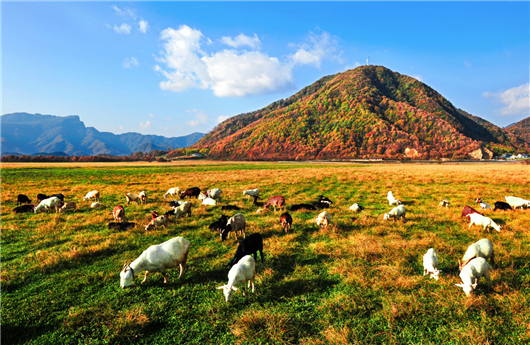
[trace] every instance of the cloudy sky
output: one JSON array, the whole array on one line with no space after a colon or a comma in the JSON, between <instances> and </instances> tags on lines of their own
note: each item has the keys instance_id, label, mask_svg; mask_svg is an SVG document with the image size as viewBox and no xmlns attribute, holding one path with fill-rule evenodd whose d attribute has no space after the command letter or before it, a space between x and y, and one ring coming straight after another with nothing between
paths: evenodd
<instances>
[{"instance_id":1,"label":"cloudy sky","mask_svg":"<svg viewBox=\"0 0 530 345\"><path fill-rule=\"evenodd\" d=\"M530 2L514 2L176 2L2 2L1 6L2 60L2 113L23 112L64 116L79 115L86 125L114 133L135 132L173 137L198 132L207 132L228 117L262 108L277 100L286 98L323 77L367 64L382 65L397 72L417 78L438 91L457 107L504 127L529 116Z\"/></svg>"}]
</instances>

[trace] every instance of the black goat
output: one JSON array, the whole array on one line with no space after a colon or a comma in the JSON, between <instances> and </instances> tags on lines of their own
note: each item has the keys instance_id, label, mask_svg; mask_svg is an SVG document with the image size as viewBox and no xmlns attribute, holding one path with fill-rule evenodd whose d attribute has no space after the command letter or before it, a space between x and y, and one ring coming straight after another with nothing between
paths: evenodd
<instances>
[{"instance_id":1,"label":"black goat","mask_svg":"<svg viewBox=\"0 0 530 345\"><path fill-rule=\"evenodd\" d=\"M505 210L512 210L512 208L508 203L500 201L496 201L494 205L494 211L498 210L496 209Z\"/></svg>"},{"instance_id":2,"label":"black goat","mask_svg":"<svg viewBox=\"0 0 530 345\"><path fill-rule=\"evenodd\" d=\"M322 196L324 195L319 195L319 199L318 202L322 203L333 204L333 203L329 198Z\"/></svg>"},{"instance_id":3,"label":"black goat","mask_svg":"<svg viewBox=\"0 0 530 345\"><path fill-rule=\"evenodd\" d=\"M189 188L179 196L181 197L179 198L183 199L187 196L191 199L192 196L195 196L197 199L200 194L201 191L200 188L196 187L191 187L193 188Z\"/></svg>"},{"instance_id":4,"label":"black goat","mask_svg":"<svg viewBox=\"0 0 530 345\"><path fill-rule=\"evenodd\" d=\"M318 209L326 209L330 207L330 204L326 202L323 202L317 201L312 203L313 206Z\"/></svg>"},{"instance_id":5,"label":"black goat","mask_svg":"<svg viewBox=\"0 0 530 345\"><path fill-rule=\"evenodd\" d=\"M50 197L44 194L39 193L38 195L37 193L37 199L39 202L44 200Z\"/></svg>"},{"instance_id":6,"label":"black goat","mask_svg":"<svg viewBox=\"0 0 530 345\"><path fill-rule=\"evenodd\" d=\"M247 255L253 255L256 262L258 258L258 251L260 252L262 264L264 259L263 248L263 243L262 236L258 233L254 233L240 242L232 259L227 265L227 266L231 267L239 262L240 259Z\"/></svg>"},{"instance_id":7,"label":"black goat","mask_svg":"<svg viewBox=\"0 0 530 345\"><path fill-rule=\"evenodd\" d=\"M54 194L49 196L50 197L56 197L60 199L62 201L64 201L65 196L63 194L59 193L58 194Z\"/></svg>"},{"instance_id":8,"label":"black goat","mask_svg":"<svg viewBox=\"0 0 530 345\"><path fill-rule=\"evenodd\" d=\"M17 207L13 209L13 211L15 214L19 213L34 212L34 205L30 205L26 204L26 205L17 206Z\"/></svg>"},{"instance_id":9,"label":"black goat","mask_svg":"<svg viewBox=\"0 0 530 345\"><path fill-rule=\"evenodd\" d=\"M27 196L23 194L19 194L17 198L17 205L29 203L31 203L31 201Z\"/></svg>"},{"instance_id":10,"label":"black goat","mask_svg":"<svg viewBox=\"0 0 530 345\"><path fill-rule=\"evenodd\" d=\"M221 207L222 210L240 210L240 208L238 206L234 205L226 205Z\"/></svg>"},{"instance_id":11,"label":"black goat","mask_svg":"<svg viewBox=\"0 0 530 345\"><path fill-rule=\"evenodd\" d=\"M310 204L293 204L290 209L292 211L296 211L305 209L306 210L314 210L318 209L314 206Z\"/></svg>"},{"instance_id":12,"label":"black goat","mask_svg":"<svg viewBox=\"0 0 530 345\"><path fill-rule=\"evenodd\" d=\"M210 225L209 228L210 231L215 232L221 233L224 228L225 228L228 221L228 217L227 216L223 214L218 220Z\"/></svg>"}]
</instances>

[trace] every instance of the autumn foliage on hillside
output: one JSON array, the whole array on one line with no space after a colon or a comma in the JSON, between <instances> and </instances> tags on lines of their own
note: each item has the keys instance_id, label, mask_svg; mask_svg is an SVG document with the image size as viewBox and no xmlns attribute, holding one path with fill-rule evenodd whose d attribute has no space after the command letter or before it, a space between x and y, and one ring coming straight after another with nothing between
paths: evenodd
<instances>
[{"instance_id":1,"label":"autumn foliage on hillside","mask_svg":"<svg viewBox=\"0 0 530 345\"><path fill-rule=\"evenodd\" d=\"M507 127L507 131L508 131L519 137L524 140L528 143L530 143L530 117L527 118L522 120L517 123L514 124Z\"/></svg>"},{"instance_id":2,"label":"autumn foliage on hillside","mask_svg":"<svg viewBox=\"0 0 530 345\"><path fill-rule=\"evenodd\" d=\"M326 77L303 89L288 99L275 102L261 110L236 116L225 121L195 144L193 148L209 151L210 158L254 160L286 160L367 158L375 156L395 159L412 158L417 159L468 158L468 154L482 146L496 150L529 152L530 147L527 143L487 122L480 123L474 117L459 110L433 89L415 79L389 70L381 66L364 66L342 73Z\"/></svg>"}]
</instances>

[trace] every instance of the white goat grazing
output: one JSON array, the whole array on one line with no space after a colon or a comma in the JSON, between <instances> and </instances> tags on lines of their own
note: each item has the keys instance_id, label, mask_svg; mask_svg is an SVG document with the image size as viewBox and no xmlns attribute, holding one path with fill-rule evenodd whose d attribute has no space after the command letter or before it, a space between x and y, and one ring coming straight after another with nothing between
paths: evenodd
<instances>
[{"instance_id":1,"label":"white goat grazing","mask_svg":"<svg viewBox=\"0 0 530 345\"><path fill-rule=\"evenodd\" d=\"M424 276L428 274L437 281L439 278L439 273L442 271L438 269L439 260L436 252L434 248L430 248L427 252L423 257Z\"/></svg>"},{"instance_id":2,"label":"white goat grazing","mask_svg":"<svg viewBox=\"0 0 530 345\"><path fill-rule=\"evenodd\" d=\"M315 220L316 224L321 228L327 228L327 227L331 222L331 215L325 211L324 211L317 216Z\"/></svg>"},{"instance_id":3,"label":"white goat grazing","mask_svg":"<svg viewBox=\"0 0 530 345\"><path fill-rule=\"evenodd\" d=\"M74 210L77 209L77 206L75 202L66 202L68 203L63 203L62 207L59 210L59 212L63 212L67 210L72 209Z\"/></svg>"},{"instance_id":4,"label":"white goat grazing","mask_svg":"<svg viewBox=\"0 0 530 345\"><path fill-rule=\"evenodd\" d=\"M466 296L470 296L471 292L475 289L478 283L478 279L483 276L485 277L488 283L488 289L491 288L491 280L489 271L490 267L485 259L480 257L472 260L464 267L460 273L460 277L463 282L455 285L462 288L466 295Z\"/></svg>"},{"instance_id":5,"label":"white goat grazing","mask_svg":"<svg viewBox=\"0 0 530 345\"><path fill-rule=\"evenodd\" d=\"M223 286L217 287L217 289L222 289L227 303L231 300L233 292L239 290L234 286L239 285L244 285L248 280L248 287L252 286L252 292L254 292L255 284L254 286L255 272L255 260L250 255L246 255L237 262L230 270L228 274L228 283ZM242 294L245 294L244 289Z\"/></svg>"},{"instance_id":6,"label":"white goat grazing","mask_svg":"<svg viewBox=\"0 0 530 345\"><path fill-rule=\"evenodd\" d=\"M481 208L482 209L487 210L485 209L490 209L490 210L492 209L491 205L488 204L484 202L481 198L477 198L475 202L480 204Z\"/></svg>"},{"instance_id":7,"label":"white goat grazing","mask_svg":"<svg viewBox=\"0 0 530 345\"><path fill-rule=\"evenodd\" d=\"M210 198L217 199L215 198L220 198L221 194L222 194L222 190L218 188L212 188L214 189L207 190L207 194Z\"/></svg>"},{"instance_id":8,"label":"white goat grazing","mask_svg":"<svg viewBox=\"0 0 530 345\"><path fill-rule=\"evenodd\" d=\"M125 264L120 273L120 285L123 289L128 286L134 285L134 276L143 270L147 271L142 283L146 281L149 272L156 271L160 271L164 278L164 283L167 283L166 269L180 266L180 270L179 279L184 272L190 245L189 241L182 237L176 237L158 245L152 245L147 249L135 260L129 264Z\"/></svg>"},{"instance_id":9,"label":"white goat grazing","mask_svg":"<svg viewBox=\"0 0 530 345\"><path fill-rule=\"evenodd\" d=\"M497 224L490 218L477 213L471 213L473 214L468 214L467 216L470 220L469 228L474 224L481 226L483 226L484 230L485 230L489 227L493 227L496 231L500 232L502 228Z\"/></svg>"},{"instance_id":10,"label":"white goat grazing","mask_svg":"<svg viewBox=\"0 0 530 345\"><path fill-rule=\"evenodd\" d=\"M470 245L466 251L461 261L459 261L459 265L460 271L466 265L473 259L477 257L481 257L485 259L491 258L493 264L494 262L494 252L492 243L487 239L482 239Z\"/></svg>"},{"instance_id":11,"label":"white goat grazing","mask_svg":"<svg viewBox=\"0 0 530 345\"><path fill-rule=\"evenodd\" d=\"M61 200L57 197L51 197L41 201L38 206L34 209L34 213L38 213L41 209L45 209L43 210L48 211L52 208L54 208L57 213L62 205L62 204Z\"/></svg>"},{"instance_id":12,"label":"white goat grazing","mask_svg":"<svg viewBox=\"0 0 530 345\"><path fill-rule=\"evenodd\" d=\"M147 195L145 191L141 191L138 195L139 198L141 203L143 203L147 204Z\"/></svg>"},{"instance_id":13,"label":"white goat grazing","mask_svg":"<svg viewBox=\"0 0 530 345\"><path fill-rule=\"evenodd\" d=\"M401 201L395 198L393 195L392 191L389 191L387 195L387 198L389 202L389 205L394 205L392 204L400 205L401 203Z\"/></svg>"},{"instance_id":14,"label":"white goat grazing","mask_svg":"<svg viewBox=\"0 0 530 345\"><path fill-rule=\"evenodd\" d=\"M94 199L94 201L100 201L100 195L98 190L94 190L89 192L83 198L84 202L86 200L90 200Z\"/></svg>"},{"instance_id":15,"label":"white goat grazing","mask_svg":"<svg viewBox=\"0 0 530 345\"><path fill-rule=\"evenodd\" d=\"M208 196L206 193L200 193L198 197L196 198L199 200L203 200L209 197Z\"/></svg>"},{"instance_id":16,"label":"white goat grazing","mask_svg":"<svg viewBox=\"0 0 530 345\"><path fill-rule=\"evenodd\" d=\"M449 202L445 199L444 199L440 202L439 207L449 207Z\"/></svg>"},{"instance_id":17,"label":"white goat grazing","mask_svg":"<svg viewBox=\"0 0 530 345\"><path fill-rule=\"evenodd\" d=\"M349 209L355 212L359 212L365 209L363 208L365 207L358 205L360 204L354 203L353 205L349 207Z\"/></svg>"},{"instance_id":18,"label":"white goat grazing","mask_svg":"<svg viewBox=\"0 0 530 345\"><path fill-rule=\"evenodd\" d=\"M519 197L509 196L505 196L505 199L508 204L513 208L516 209L514 208L520 207L521 209L524 207L530 207L530 200L523 199Z\"/></svg>"},{"instance_id":19,"label":"white goat grazing","mask_svg":"<svg viewBox=\"0 0 530 345\"><path fill-rule=\"evenodd\" d=\"M242 234L245 239L246 237L245 231L246 227L246 220L243 214L241 213L237 213L227 221L226 228L221 233L221 237L223 240L230 237L230 232L234 232L237 240L238 235L237 233L239 230L240 234Z\"/></svg>"},{"instance_id":20,"label":"white goat grazing","mask_svg":"<svg viewBox=\"0 0 530 345\"><path fill-rule=\"evenodd\" d=\"M104 206L99 202L93 202L90 207L93 208L100 208Z\"/></svg>"},{"instance_id":21,"label":"white goat grazing","mask_svg":"<svg viewBox=\"0 0 530 345\"><path fill-rule=\"evenodd\" d=\"M147 231L159 226L164 226L162 227L167 228L168 222L168 217L164 215L162 215L153 219L145 226L145 230Z\"/></svg>"},{"instance_id":22,"label":"white goat grazing","mask_svg":"<svg viewBox=\"0 0 530 345\"><path fill-rule=\"evenodd\" d=\"M406 210L404 205L399 205L391 210L390 212L384 214L384 220L389 220L387 219L392 218L395 220L400 218L400 216L403 220L404 222L405 218Z\"/></svg>"},{"instance_id":23,"label":"white goat grazing","mask_svg":"<svg viewBox=\"0 0 530 345\"><path fill-rule=\"evenodd\" d=\"M185 214L189 217L190 215L191 217L191 211L192 203L188 201L186 201L174 208L174 212L176 219Z\"/></svg>"},{"instance_id":24,"label":"white goat grazing","mask_svg":"<svg viewBox=\"0 0 530 345\"><path fill-rule=\"evenodd\" d=\"M217 201L214 199L210 197L205 198L202 202L202 205L208 205L213 206L217 204Z\"/></svg>"},{"instance_id":25,"label":"white goat grazing","mask_svg":"<svg viewBox=\"0 0 530 345\"><path fill-rule=\"evenodd\" d=\"M164 195L164 199L169 195L173 196L175 195L179 195L180 191L180 188L178 187L174 187L169 189L168 190Z\"/></svg>"},{"instance_id":26,"label":"white goat grazing","mask_svg":"<svg viewBox=\"0 0 530 345\"><path fill-rule=\"evenodd\" d=\"M243 195L247 195L247 198L253 197L255 196L259 196L260 192L261 191L257 188L255 189L247 190L243 191Z\"/></svg>"}]
</instances>

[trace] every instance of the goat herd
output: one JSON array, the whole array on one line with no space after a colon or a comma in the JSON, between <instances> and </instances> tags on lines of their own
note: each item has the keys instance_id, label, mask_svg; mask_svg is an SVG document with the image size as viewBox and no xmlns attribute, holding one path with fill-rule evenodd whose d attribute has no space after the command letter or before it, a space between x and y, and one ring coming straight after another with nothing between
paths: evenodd
<instances>
[{"instance_id":1,"label":"goat herd","mask_svg":"<svg viewBox=\"0 0 530 345\"><path fill-rule=\"evenodd\" d=\"M245 216L240 212L231 217L223 215L209 226L210 231L218 232L223 242L233 231L237 240L238 232L244 239L239 243L234 256L227 266L231 267L228 276L228 284L217 288L223 290L227 303L238 286L248 282L254 292L255 263L259 252L263 263L263 240L259 232L246 237L245 231L246 225ZM134 284L134 274L146 270L144 283L150 271L160 271L167 283L166 272L167 268L180 267L179 279L185 269L190 243L184 237L176 237L158 245L149 246L134 262L124 264L120 274L120 286L124 288ZM482 239L469 246L460 264L460 277L463 283L457 284L468 296L477 287L479 277L485 277L490 288L491 283L489 269L491 268L486 259L490 259L494 264L494 252L492 243L487 239ZM162 215L153 210L150 221L145 227L145 231L160 226L167 227L170 217L191 216L192 201L181 201L186 197L196 197L205 205L216 205L221 197L222 192L218 187L203 192L197 187L187 189L181 193L180 187L168 189L163 198L177 196L182 200L173 200L168 203L173 208ZM54 209L59 212L78 208L75 202L64 202L64 195L56 194L49 196L38 194L37 198L40 202L37 206L29 205L16 206L14 213L47 211ZM257 213L266 212L271 205L276 212L277 206L282 212L286 205L284 196L273 196L265 203L259 201L260 189L243 190L243 194L253 198L253 204L258 208ZM469 206L464 206L461 216L470 220L469 228L475 224L486 228L490 227L500 232L502 228L491 219ZM435 249L431 247L423 257L424 275L429 275L435 279L439 278L438 264L439 260ZM506 202L495 201L493 211L530 207L530 201L515 196L505 196ZM121 204L113 207L114 222L109 222L108 227L124 230L135 227L135 223L125 221L125 209ZM406 208L389 190L387 197L389 204L397 206L384 215L384 221L392 218L405 220ZM316 202L290 205L290 211L328 209L333 202L321 194ZM87 193L83 199L91 202L91 208L104 207L99 201L101 195L95 190ZM143 191L138 194L125 193L127 206L130 202L147 203L147 194ZM321 229L327 227L331 222L331 215L324 210L315 218L315 222ZM283 230L289 233L294 219L287 211L280 215L280 223ZM26 195L20 194L17 201L20 205L32 202ZM483 210L493 209L479 197L476 201ZM349 209L355 212L360 212L365 208L355 202ZM237 205L222 205L222 210L241 210ZM442 200L439 207L449 207L449 201Z\"/></svg>"}]
</instances>

